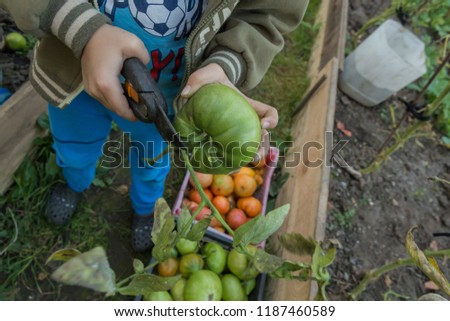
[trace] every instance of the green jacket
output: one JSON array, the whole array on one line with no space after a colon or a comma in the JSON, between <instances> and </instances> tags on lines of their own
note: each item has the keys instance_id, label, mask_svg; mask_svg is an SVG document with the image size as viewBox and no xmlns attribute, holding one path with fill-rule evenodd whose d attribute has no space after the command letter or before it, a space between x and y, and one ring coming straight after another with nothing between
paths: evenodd
<instances>
[{"instance_id":1,"label":"green jacket","mask_svg":"<svg viewBox=\"0 0 450 321\"><path fill-rule=\"evenodd\" d=\"M183 86L191 73L201 66L214 62L222 67L231 81L242 91L249 90L258 84L266 72L274 57L284 47L283 33L293 30L300 22L306 10L309 0L209 0L208 5L202 17L187 39L185 49L186 69L183 81ZM84 47L94 32L102 25L111 22L106 16L99 12L96 0L0 0L0 7L8 11L12 16L19 28L36 36L39 40L35 48L34 57L30 70L30 81L38 93L55 106L64 107L69 103L83 90L80 57Z\"/></svg>"}]
</instances>

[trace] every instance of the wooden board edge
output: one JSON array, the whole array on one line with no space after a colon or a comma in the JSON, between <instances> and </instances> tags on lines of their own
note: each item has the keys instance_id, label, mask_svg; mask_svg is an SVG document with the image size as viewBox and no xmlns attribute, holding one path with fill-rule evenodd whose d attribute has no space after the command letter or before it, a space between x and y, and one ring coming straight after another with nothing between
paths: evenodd
<instances>
[{"instance_id":1,"label":"wooden board edge","mask_svg":"<svg viewBox=\"0 0 450 321\"><path fill-rule=\"evenodd\" d=\"M0 195L5 193L13 181L13 175L20 165L22 161L30 151L35 137L44 135L47 131L40 129L37 125L33 125L41 113L46 112L47 104L33 88L28 80L0 107L0 123L7 127L2 129L9 130L7 137L0 137L0 150L2 155L8 156L0 161L1 166L0 185ZM11 122L15 120L20 124L15 129ZM21 119L17 117L29 117L29 119ZM17 130L18 134L14 138L15 130ZM9 141L13 136L14 142Z\"/></svg>"},{"instance_id":2,"label":"wooden board edge","mask_svg":"<svg viewBox=\"0 0 450 321\"><path fill-rule=\"evenodd\" d=\"M341 15L340 36L338 55L339 65L339 71L343 71L344 67L345 57L345 52L347 37L347 31L349 12L349 0L343 0L343 11Z\"/></svg>"},{"instance_id":3,"label":"wooden board edge","mask_svg":"<svg viewBox=\"0 0 450 321\"><path fill-rule=\"evenodd\" d=\"M309 62L308 73L309 79L315 79L320 71L319 68L324 45L325 32L326 28L326 20L328 15L328 11L330 7L330 0L322 0L315 20L315 25L320 25L320 29L317 35L311 52L311 56Z\"/></svg>"},{"instance_id":4,"label":"wooden board edge","mask_svg":"<svg viewBox=\"0 0 450 321\"><path fill-rule=\"evenodd\" d=\"M327 95L327 97L322 96L320 100L325 102L326 108L325 116L323 119L325 132L333 129L336 96L337 90L337 78L339 66L337 58L333 58L319 75L327 74L327 80L311 98L310 102L295 120L299 128L303 126L302 120L314 114L316 100L319 95ZM315 200L311 196L311 202L317 202L317 216L311 218L308 225L314 225L308 229L308 233L301 233L306 236L310 236L316 239L323 238L325 233L326 215L326 210L328 198L328 188L330 173L330 168L326 168L322 165L322 171L320 175L320 186L316 186L317 190L309 191L317 196ZM314 283L309 282L304 282L281 280L270 280L268 288L268 298L279 300L307 300L313 298L317 290ZM285 169L285 172L289 173L290 178L281 191L277 200L277 206L287 203L292 203L299 200L295 195L299 185L294 182L298 169ZM286 222L273 239L276 247L276 237L285 232L299 232L292 222ZM292 255L282 250L277 253L287 259L293 259ZM294 142L295 148L299 149L303 143L308 142L300 136L298 145ZM308 262L309 258L303 257L295 257L294 261ZM301 208L302 204L290 207L296 209ZM325 141L322 141L321 144L325 145ZM298 293L293 293L294 289ZM322 86L326 86L325 90Z\"/></svg>"}]
</instances>

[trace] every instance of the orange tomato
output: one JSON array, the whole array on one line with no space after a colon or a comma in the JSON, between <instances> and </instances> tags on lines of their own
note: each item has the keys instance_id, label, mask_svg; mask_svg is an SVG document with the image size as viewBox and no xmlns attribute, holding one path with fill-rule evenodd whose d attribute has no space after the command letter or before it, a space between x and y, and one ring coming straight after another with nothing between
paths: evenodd
<instances>
[{"instance_id":1,"label":"orange tomato","mask_svg":"<svg viewBox=\"0 0 450 321\"><path fill-rule=\"evenodd\" d=\"M242 167L237 171L232 173L231 175L232 177L236 177L238 175L245 174L243 175L255 176L255 170L251 168L247 167Z\"/></svg>"},{"instance_id":2,"label":"orange tomato","mask_svg":"<svg viewBox=\"0 0 450 321\"><path fill-rule=\"evenodd\" d=\"M248 175L242 174L241 175L237 175L234 179L234 192L237 197L247 197L253 195L253 194L256 190L257 186L257 184L254 178Z\"/></svg>"},{"instance_id":3,"label":"orange tomato","mask_svg":"<svg viewBox=\"0 0 450 321\"><path fill-rule=\"evenodd\" d=\"M178 271L179 263L177 259L172 257L171 257L167 259L166 260L159 263L157 269L159 275L164 277L175 276Z\"/></svg>"},{"instance_id":4,"label":"orange tomato","mask_svg":"<svg viewBox=\"0 0 450 321\"><path fill-rule=\"evenodd\" d=\"M227 175L213 175L213 182L210 188L214 195L219 196L227 196L232 194L233 192L234 186L233 179L231 176Z\"/></svg>"},{"instance_id":5,"label":"orange tomato","mask_svg":"<svg viewBox=\"0 0 450 321\"><path fill-rule=\"evenodd\" d=\"M242 198L238 199L237 203L237 207L242 210L250 217L254 217L260 214L262 209L262 205L260 201L254 197L244 197L246 198Z\"/></svg>"},{"instance_id":6,"label":"orange tomato","mask_svg":"<svg viewBox=\"0 0 450 321\"><path fill-rule=\"evenodd\" d=\"M201 198L200 194L197 190L193 189L191 189L188 194L189 199L194 202L198 204L201 202ZM212 192L208 189L204 189L204 191L209 200L212 200L213 196Z\"/></svg>"},{"instance_id":7,"label":"orange tomato","mask_svg":"<svg viewBox=\"0 0 450 321\"><path fill-rule=\"evenodd\" d=\"M196 218L198 221L211 215L212 213L211 209L210 209L207 207L203 207L200 211L197 217ZM194 215L198 208L198 205L191 210L192 215L193 213Z\"/></svg>"},{"instance_id":8,"label":"orange tomato","mask_svg":"<svg viewBox=\"0 0 450 321\"><path fill-rule=\"evenodd\" d=\"M212 183L213 179L213 175L211 174L207 174L196 172L195 174L200 183L200 186L201 184L202 188L206 188L210 186ZM189 180L190 184L194 187L195 187L194 184L192 177L190 177Z\"/></svg>"},{"instance_id":9,"label":"orange tomato","mask_svg":"<svg viewBox=\"0 0 450 321\"><path fill-rule=\"evenodd\" d=\"M215 196L212 201L213 204L221 215L223 216L227 215L226 214L230 209L230 204L227 198L223 196Z\"/></svg>"}]
</instances>

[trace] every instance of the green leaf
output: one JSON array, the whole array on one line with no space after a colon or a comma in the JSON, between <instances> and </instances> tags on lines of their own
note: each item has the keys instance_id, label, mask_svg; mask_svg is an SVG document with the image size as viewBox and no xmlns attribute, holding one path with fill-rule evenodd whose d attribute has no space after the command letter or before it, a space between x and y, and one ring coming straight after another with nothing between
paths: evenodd
<instances>
[{"instance_id":1,"label":"green leaf","mask_svg":"<svg viewBox=\"0 0 450 321\"><path fill-rule=\"evenodd\" d=\"M175 243L176 232L174 231L175 227L175 222L174 218L171 213L169 206L163 198L159 198L156 203L154 212L155 220L153 228L151 233L153 242L154 242L155 246L153 247L152 254L155 259L160 262L166 260L170 255L171 249L174 247Z\"/></svg>"},{"instance_id":2,"label":"green leaf","mask_svg":"<svg viewBox=\"0 0 450 321\"><path fill-rule=\"evenodd\" d=\"M154 224L152 230L152 234L151 232L153 242L156 244L157 241L163 227L167 220L168 221L173 220L173 216L172 216L170 208L167 203L163 198L159 198L156 202L154 210Z\"/></svg>"},{"instance_id":3,"label":"green leaf","mask_svg":"<svg viewBox=\"0 0 450 321\"><path fill-rule=\"evenodd\" d=\"M118 289L117 292L123 295L130 295L134 296L139 295L146 295L152 292L166 291L171 289L177 281L181 279L181 275L178 275L170 277L162 277L151 274L139 274L134 277L128 286Z\"/></svg>"},{"instance_id":4,"label":"green leaf","mask_svg":"<svg viewBox=\"0 0 450 321\"><path fill-rule=\"evenodd\" d=\"M55 154L51 153L48 158L45 165L45 173L50 176L52 176L52 177L57 175L59 171L59 168L56 163L56 158Z\"/></svg>"},{"instance_id":5,"label":"green leaf","mask_svg":"<svg viewBox=\"0 0 450 321\"><path fill-rule=\"evenodd\" d=\"M198 242L202 240L205 233L212 219L213 215L209 215L209 216L202 219L193 225L191 231L187 234L186 239L190 240L191 241Z\"/></svg>"},{"instance_id":6,"label":"green leaf","mask_svg":"<svg viewBox=\"0 0 450 321\"><path fill-rule=\"evenodd\" d=\"M292 280L294 279L300 281L306 281L311 279L310 274L310 267L308 264L292 262L293 261L284 260L281 266L276 270L270 273L270 276L276 278Z\"/></svg>"},{"instance_id":7,"label":"green leaf","mask_svg":"<svg viewBox=\"0 0 450 321\"><path fill-rule=\"evenodd\" d=\"M259 215L248 222L240 226L235 232L233 242L233 247L236 247L240 245L245 246L251 243L253 244L257 244L265 240L269 237L279 229L283 223L289 212L290 206L291 205L287 204L270 212L266 216Z\"/></svg>"},{"instance_id":8,"label":"green leaf","mask_svg":"<svg viewBox=\"0 0 450 321\"><path fill-rule=\"evenodd\" d=\"M115 276L114 272L110 267L105 251L102 247L97 247L89 251L78 255L77 255L65 263L52 273L52 277L55 281L69 285L75 285L85 287L96 291L105 293L108 295L114 294L115 290Z\"/></svg>"},{"instance_id":9,"label":"green leaf","mask_svg":"<svg viewBox=\"0 0 450 321\"><path fill-rule=\"evenodd\" d=\"M264 273L270 273L275 271L281 267L283 263L283 259L277 256L270 254L266 252L262 249L257 249L256 253L255 254L253 263L255 267L259 272Z\"/></svg>"},{"instance_id":10,"label":"green leaf","mask_svg":"<svg viewBox=\"0 0 450 321\"><path fill-rule=\"evenodd\" d=\"M37 124L38 124L40 128L45 129L49 129L50 127L49 117L48 117L47 113L41 113L37 120Z\"/></svg>"},{"instance_id":11,"label":"green leaf","mask_svg":"<svg viewBox=\"0 0 450 321\"><path fill-rule=\"evenodd\" d=\"M448 295L450 295L450 285L448 281L443 274L437 265L437 263L432 261L430 262L425 255L420 249L415 242L414 237L414 233L417 227L413 227L408 231L406 241L406 247L409 254L417 266L443 291Z\"/></svg>"},{"instance_id":12,"label":"green leaf","mask_svg":"<svg viewBox=\"0 0 450 321\"><path fill-rule=\"evenodd\" d=\"M59 261L66 262L71 259L81 254L81 252L76 249L70 248L69 249L65 249L59 250L51 254L49 258L47 260L45 264L47 264L51 262Z\"/></svg>"},{"instance_id":13,"label":"green leaf","mask_svg":"<svg viewBox=\"0 0 450 321\"><path fill-rule=\"evenodd\" d=\"M102 187L102 188L106 187L106 186L105 182L101 179L96 177L93 181L92 184L97 187Z\"/></svg>"},{"instance_id":14,"label":"green leaf","mask_svg":"<svg viewBox=\"0 0 450 321\"><path fill-rule=\"evenodd\" d=\"M281 244L285 249L294 254L301 255L313 255L316 248L317 242L311 238L306 238L302 235L298 233L286 233L280 236L280 240Z\"/></svg>"},{"instance_id":15,"label":"green leaf","mask_svg":"<svg viewBox=\"0 0 450 321\"><path fill-rule=\"evenodd\" d=\"M330 277L328 272L326 268L334 261L336 254L336 248L330 244L328 248L320 243L317 243L314 253L312 257L311 267L313 275L317 280L329 281Z\"/></svg>"},{"instance_id":16,"label":"green leaf","mask_svg":"<svg viewBox=\"0 0 450 321\"><path fill-rule=\"evenodd\" d=\"M145 266L144 265L142 261L138 259L134 259L133 262L133 268L136 274L137 273L143 273L144 271Z\"/></svg>"},{"instance_id":17,"label":"green leaf","mask_svg":"<svg viewBox=\"0 0 450 321\"><path fill-rule=\"evenodd\" d=\"M172 248L176 245L175 244L176 232L172 230L175 226L175 223L166 222L164 227L168 227L162 230L168 233L161 233L156 242L153 248L152 253L153 257L158 261L161 262L165 260L170 257Z\"/></svg>"},{"instance_id":18,"label":"green leaf","mask_svg":"<svg viewBox=\"0 0 450 321\"><path fill-rule=\"evenodd\" d=\"M191 215L188 209L185 205L183 205L180 213L177 220L177 230L180 238L185 237L186 237L187 234L189 230L188 225L191 218Z\"/></svg>"}]
</instances>

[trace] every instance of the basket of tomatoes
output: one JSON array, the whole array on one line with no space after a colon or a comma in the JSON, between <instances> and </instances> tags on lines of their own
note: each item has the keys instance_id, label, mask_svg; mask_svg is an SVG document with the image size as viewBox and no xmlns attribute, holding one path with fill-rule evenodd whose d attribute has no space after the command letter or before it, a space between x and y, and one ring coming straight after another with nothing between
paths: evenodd
<instances>
[{"instance_id":1,"label":"basket of tomatoes","mask_svg":"<svg viewBox=\"0 0 450 321\"><path fill-rule=\"evenodd\" d=\"M155 301L240 301L263 301L266 274L258 273L254 267L249 267L249 262L246 255L239 252L228 243L206 235L201 242L195 242L185 239L181 239L172 250L169 258L159 263L148 272L164 277L170 277L179 276L179 279L169 291L152 292L142 296L137 296L134 300ZM251 252L257 247L248 245L247 250Z\"/></svg>"},{"instance_id":2,"label":"basket of tomatoes","mask_svg":"<svg viewBox=\"0 0 450 321\"><path fill-rule=\"evenodd\" d=\"M227 175L216 175L195 173L205 193L219 212L227 224L234 230L255 217L259 215L265 215L271 180L272 176L277 164L279 155L279 150L275 147L270 147L269 151L264 159L263 159L256 165L251 167L247 166ZM182 184L173 208L174 215L178 216L183 205L187 207L192 214L195 213L201 200L200 195L194 186L188 171L185 177ZM231 244L233 240L217 219L213 218L207 231L207 235L213 236L216 239L220 239ZM211 210L206 205L200 212L197 218L199 220L211 214Z\"/></svg>"}]
</instances>

